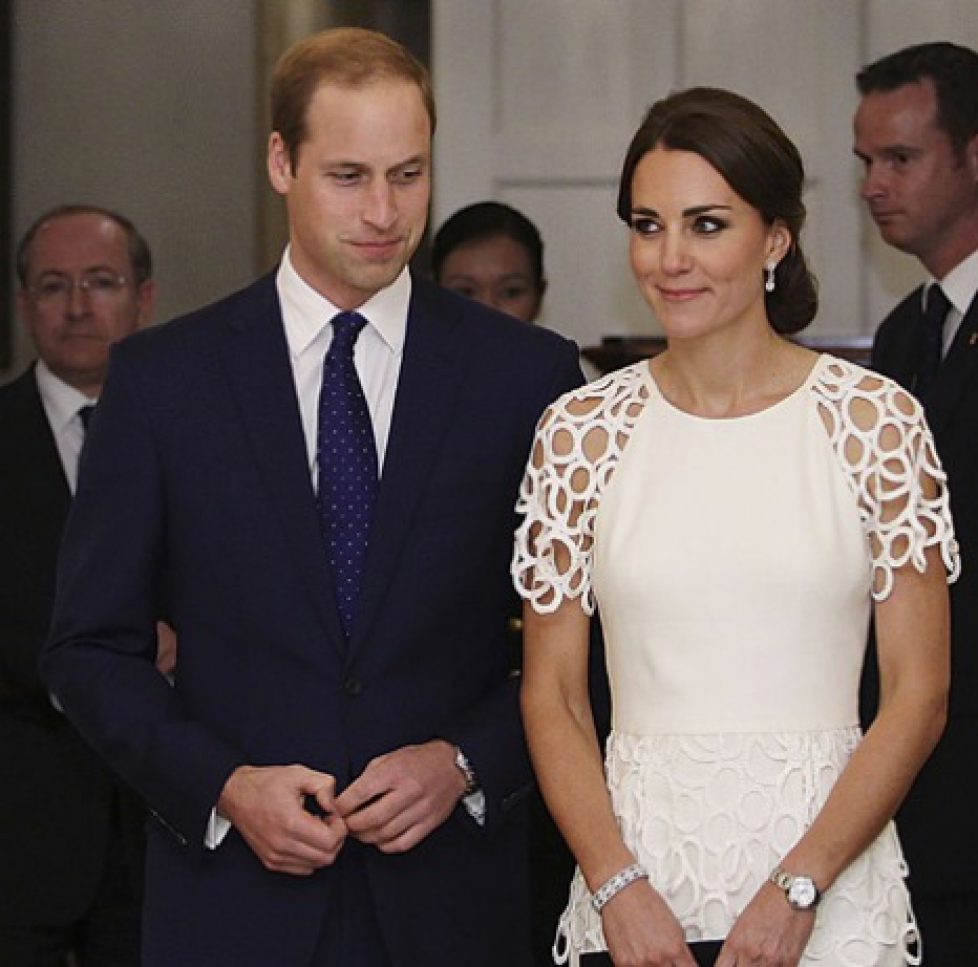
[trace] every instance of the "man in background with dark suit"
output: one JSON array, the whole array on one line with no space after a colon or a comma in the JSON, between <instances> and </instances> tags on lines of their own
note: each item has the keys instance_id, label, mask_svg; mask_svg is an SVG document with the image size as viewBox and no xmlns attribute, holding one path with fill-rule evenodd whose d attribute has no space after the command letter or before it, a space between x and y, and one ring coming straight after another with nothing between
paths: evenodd
<instances>
[{"instance_id":1,"label":"man in background with dark suit","mask_svg":"<svg viewBox=\"0 0 978 967\"><path fill-rule=\"evenodd\" d=\"M54 597L56 554L75 484L86 421L101 392L111 344L145 325L155 299L149 248L132 224L120 215L90 206L64 206L44 214L27 231L17 251L18 309L38 352L38 360L14 382L0 389L0 963L7 967L61 965L70 951L79 967L138 965L138 934L142 851L140 810L52 702L36 671Z\"/></svg>"},{"instance_id":2,"label":"man in background with dark suit","mask_svg":"<svg viewBox=\"0 0 978 967\"><path fill-rule=\"evenodd\" d=\"M267 162L271 186L286 199L290 242L276 271L220 302L118 345L89 442L61 557L55 615L41 670L79 729L145 798L158 822L150 824L143 940L144 967L380 967L529 965L525 800L530 774L506 646L514 504L537 419L549 402L581 381L575 346L555 334L526 325L412 276L406 265L423 235L429 200L434 107L427 72L407 51L381 34L353 29L317 33L286 52L275 71ZM180 643L173 689L152 668L152 620L165 602Z\"/></svg>"},{"instance_id":3,"label":"man in background with dark suit","mask_svg":"<svg viewBox=\"0 0 978 967\"><path fill-rule=\"evenodd\" d=\"M957 967L978 960L978 822L967 784L978 760L978 295L978 53L950 43L927 43L900 50L865 68L856 79L862 97L855 118L855 152L865 165L862 194L885 242L919 259L931 278L896 307L879 327L873 346L873 366L913 391L923 403L949 483L952 510L963 561L961 578L951 589L952 674L949 716L945 735L919 775L896 819L910 869L909 883L923 938L924 963L929 967Z\"/></svg>"}]
</instances>

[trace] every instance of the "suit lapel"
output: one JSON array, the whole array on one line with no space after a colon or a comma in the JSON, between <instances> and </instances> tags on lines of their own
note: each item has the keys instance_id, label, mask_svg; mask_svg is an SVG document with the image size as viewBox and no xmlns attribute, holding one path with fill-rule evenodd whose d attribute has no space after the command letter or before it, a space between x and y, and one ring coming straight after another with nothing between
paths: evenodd
<instances>
[{"instance_id":1,"label":"suit lapel","mask_svg":"<svg viewBox=\"0 0 978 967\"><path fill-rule=\"evenodd\" d=\"M935 432L944 425L954 410L962 392L972 380L978 365L978 297L976 295L962 320L951 347L940 369L937 381L924 402L929 423Z\"/></svg>"},{"instance_id":2,"label":"suit lapel","mask_svg":"<svg viewBox=\"0 0 978 967\"><path fill-rule=\"evenodd\" d=\"M397 566L397 562L412 525L413 512L426 487L455 408L455 399L465 374L465 356L459 331L459 310L449 318L441 306L436 307L438 289L414 279L404 351L398 383L390 435L386 451L358 609L357 623L350 649L351 658L368 635L380 611L383 599Z\"/></svg>"},{"instance_id":3,"label":"suit lapel","mask_svg":"<svg viewBox=\"0 0 978 967\"><path fill-rule=\"evenodd\" d=\"M322 622L338 651L342 654L345 646L318 521L296 393L273 275L265 277L252 288L253 297L244 304L241 313L230 321L223 349L224 364L251 448L271 502L283 526L290 552L307 585Z\"/></svg>"},{"instance_id":4,"label":"suit lapel","mask_svg":"<svg viewBox=\"0 0 978 967\"><path fill-rule=\"evenodd\" d=\"M916 333L922 311L921 306L922 285L905 298L883 325L874 341L872 366L896 381L913 394L916 369Z\"/></svg>"},{"instance_id":5,"label":"suit lapel","mask_svg":"<svg viewBox=\"0 0 978 967\"><path fill-rule=\"evenodd\" d=\"M59 511L58 529L62 526L70 505L71 497L69 486L50 424L46 415L34 372L33 367L18 379L12 387L17 389L18 417L13 421L20 431L16 449L17 458L15 464L28 468L37 488L48 491L44 498L45 505Z\"/></svg>"}]
</instances>

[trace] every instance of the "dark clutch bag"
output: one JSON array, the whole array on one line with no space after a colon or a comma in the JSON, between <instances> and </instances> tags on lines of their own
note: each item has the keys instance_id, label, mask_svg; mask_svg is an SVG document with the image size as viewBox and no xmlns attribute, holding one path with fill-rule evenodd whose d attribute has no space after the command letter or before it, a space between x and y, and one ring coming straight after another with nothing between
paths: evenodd
<instances>
[{"instance_id":1,"label":"dark clutch bag","mask_svg":"<svg viewBox=\"0 0 978 967\"><path fill-rule=\"evenodd\" d=\"M722 947L723 941L718 940L716 941L702 941L689 944L690 949L699 967L713 967Z\"/></svg>"},{"instance_id":2,"label":"dark clutch bag","mask_svg":"<svg viewBox=\"0 0 978 967\"><path fill-rule=\"evenodd\" d=\"M703 941L690 943L689 948L699 967L713 967L722 947L723 941ZM613 963L610 957L606 952L598 953L582 954L581 959L581 967L613 967Z\"/></svg>"}]
</instances>

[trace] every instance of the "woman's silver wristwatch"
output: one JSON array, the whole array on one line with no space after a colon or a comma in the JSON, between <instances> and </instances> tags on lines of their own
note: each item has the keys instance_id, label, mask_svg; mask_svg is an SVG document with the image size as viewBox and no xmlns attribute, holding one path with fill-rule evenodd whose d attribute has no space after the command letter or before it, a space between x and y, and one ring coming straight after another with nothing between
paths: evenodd
<instances>
[{"instance_id":1,"label":"woman's silver wristwatch","mask_svg":"<svg viewBox=\"0 0 978 967\"><path fill-rule=\"evenodd\" d=\"M788 874L783 868L779 867L770 874L770 882L782 890L790 906L797 910L811 910L818 904L821 894L811 877L804 874Z\"/></svg>"}]
</instances>

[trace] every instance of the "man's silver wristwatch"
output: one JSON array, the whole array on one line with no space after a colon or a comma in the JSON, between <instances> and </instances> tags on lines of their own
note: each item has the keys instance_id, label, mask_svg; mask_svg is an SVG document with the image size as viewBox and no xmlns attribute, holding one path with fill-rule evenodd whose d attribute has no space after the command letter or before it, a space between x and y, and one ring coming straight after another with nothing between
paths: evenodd
<instances>
[{"instance_id":1,"label":"man's silver wristwatch","mask_svg":"<svg viewBox=\"0 0 978 967\"><path fill-rule=\"evenodd\" d=\"M467 757L459 747L456 747L456 751L454 761L455 765L463 775L466 783L463 798L468 796L475 792L480 788L478 780L474 771Z\"/></svg>"},{"instance_id":2,"label":"man's silver wristwatch","mask_svg":"<svg viewBox=\"0 0 978 967\"><path fill-rule=\"evenodd\" d=\"M779 867L771 873L770 880L774 885L782 889L790 906L797 910L811 910L818 904L821 894L811 877L804 874L791 874Z\"/></svg>"}]
</instances>

